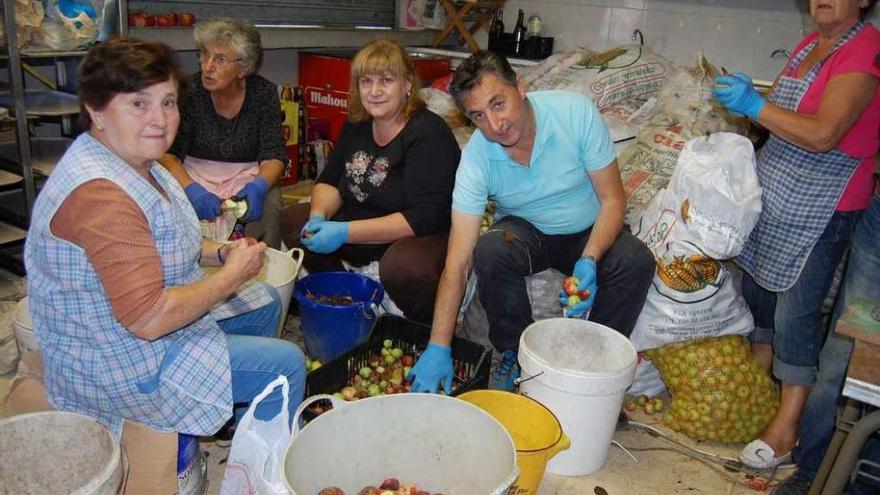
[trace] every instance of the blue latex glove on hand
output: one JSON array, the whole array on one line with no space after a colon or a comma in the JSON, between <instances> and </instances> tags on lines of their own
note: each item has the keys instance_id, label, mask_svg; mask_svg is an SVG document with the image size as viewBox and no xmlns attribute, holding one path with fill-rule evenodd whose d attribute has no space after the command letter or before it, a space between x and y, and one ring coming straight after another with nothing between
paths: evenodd
<instances>
[{"instance_id":1,"label":"blue latex glove on hand","mask_svg":"<svg viewBox=\"0 0 880 495\"><path fill-rule=\"evenodd\" d=\"M302 244L310 251L315 253L326 254L334 252L340 248L348 239L349 233L348 222L324 221L314 224L310 228L311 236L302 239Z\"/></svg>"},{"instance_id":2,"label":"blue latex glove on hand","mask_svg":"<svg viewBox=\"0 0 880 495\"><path fill-rule=\"evenodd\" d=\"M581 258L575 264L572 276L576 277L579 281L578 286L579 291L589 290L589 297L572 307L564 310L564 316L572 318L578 318L584 315L592 306L596 297L597 287L597 266L594 260L587 258ZM560 303L564 308L568 303L568 295L563 289L560 293Z\"/></svg>"},{"instance_id":3,"label":"blue latex glove on hand","mask_svg":"<svg viewBox=\"0 0 880 495\"><path fill-rule=\"evenodd\" d=\"M436 393L440 383L444 382L444 389L447 395L451 395L454 372L453 361L451 355L451 347L443 346L429 342L427 347L406 377L407 380L412 382L411 392L423 392Z\"/></svg>"},{"instance_id":4,"label":"blue latex glove on hand","mask_svg":"<svg viewBox=\"0 0 880 495\"><path fill-rule=\"evenodd\" d=\"M303 240L307 231L311 236L311 233L315 231L318 225L326 221L325 215L321 214L315 214L310 216L307 222L302 228L299 233L300 240Z\"/></svg>"},{"instance_id":5,"label":"blue latex glove on hand","mask_svg":"<svg viewBox=\"0 0 880 495\"><path fill-rule=\"evenodd\" d=\"M720 76L715 79L716 86L711 90L720 103L733 112L746 116L753 120L757 119L766 101L757 91L754 86L750 77L742 72L738 72L731 75Z\"/></svg>"},{"instance_id":6,"label":"blue latex glove on hand","mask_svg":"<svg viewBox=\"0 0 880 495\"><path fill-rule=\"evenodd\" d=\"M208 191L199 183L193 182L185 188L185 194L193 206L200 220L212 220L221 214L221 201L218 196Z\"/></svg>"},{"instance_id":7,"label":"blue latex glove on hand","mask_svg":"<svg viewBox=\"0 0 880 495\"><path fill-rule=\"evenodd\" d=\"M247 200L248 208L246 214L241 220L244 222L252 222L260 220L262 217L264 200L269 189L266 179L261 176L257 176L255 180L245 185L235 196L235 197Z\"/></svg>"}]
</instances>

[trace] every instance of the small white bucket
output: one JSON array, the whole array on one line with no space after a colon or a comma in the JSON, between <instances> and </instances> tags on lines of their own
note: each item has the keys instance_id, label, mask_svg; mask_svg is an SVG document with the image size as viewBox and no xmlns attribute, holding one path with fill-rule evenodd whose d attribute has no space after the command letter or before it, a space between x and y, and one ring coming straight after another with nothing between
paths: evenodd
<instances>
[{"instance_id":1,"label":"small white bucket","mask_svg":"<svg viewBox=\"0 0 880 495\"><path fill-rule=\"evenodd\" d=\"M558 454L549 461L546 470L554 474L570 476L587 475L601 468L605 463L626 390L633 381L637 360L637 353L628 338L605 326L584 320L565 318L555 318L534 322L521 335L518 357L522 372L521 393L544 404L557 416L571 441L571 448Z\"/></svg>"},{"instance_id":2,"label":"small white bucket","mask_svg":"<svg viewBox=\"0 0 880 495\"><path fill-rule=\"evenodd\" d=\"M317 395L304 400L294 417L294 425L298 425L301 413L316 399L330 399L335 407L294 433L283 462L285 485L292 495L312 495L327 487L335 486L350 494L358 493L364 486L380 483L383 478L396 477L403 483L419 485L422 490L460 495L506 495L519 474L514 443L506 429L493 417L481 409L465 401L435 394L411 394L379 395L349 403L328 395Z\"/></svg>"},{"instance_id":3,"label":"small white bucket","mask_svg":"<svg viewBox=\"0 0 880 495\"><path fill-rule=\"evenodd\" d=\"M292 248L285 252L271 248L266 249L267 259L261 271L255 279L272 285L279 293L282 303L282 311L276 336L280 336L283 330L293 293L294 285L303 260L304 252L301 248Z\"/></svg>"},{"instance_id":4,"label":"small white bucket","mask_svg":"<svg viewBox=\"0 0 880 495\"><path fill-rule=\"evenodd\" d=\"M290 303L292 298L294 285L303 260L304 252L301 248L293 248L283 252L269 247L266 251L266 257L263 267L258 275L252 280L268 283L278 291L282 304L282 312L276 336L280 336L283 330ZM220 267L206 267L202 269L206 275L216 273Z\"/></svg>"},{"instance_id":5,"label":"small white bucket","mask_svg":"<svg viewBox=\"0 0 880 495\"><path fill-rule=\"evenodd\" d=\"M33 326L28 304L28 297L24 297L16 305L13 315L13 323L15 336L19 349L20 354L23 355L28 352L39 349L39 347L34 336Z\"/></svg>"},{"instance_id":6,"label":"small white bucket","mask_svg":"<svg viewBox=\"0 0 880 495\"><path fill-rule=\"evenodd\" d=\"M51 411L20 415L0 421L0 488L5 488L4 493L23 495L33 494L82 495L114 495L121 492L125 472L120 446L109 430L95 420L84 415L68 412Z\"/></svg>"}]
</instances>

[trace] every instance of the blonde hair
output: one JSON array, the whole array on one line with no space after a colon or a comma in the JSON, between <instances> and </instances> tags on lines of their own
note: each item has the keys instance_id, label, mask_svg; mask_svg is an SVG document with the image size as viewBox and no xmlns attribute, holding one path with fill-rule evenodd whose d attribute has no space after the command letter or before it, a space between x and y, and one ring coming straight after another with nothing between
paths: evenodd
<instances>
[{"instance_id":1,"label":"blonde hair","mask_svg":"<svg viewBox=\"0 0 880 495\"><path fill-rule=\"evenodd\" d=\"M408 94L406 103L402 112L404 119L408 121L414 112L425 107L425 103L419 96L420 82L414 69L414 65L401 44L396 41L386 38L378 38L367 43L358 52L354 58L351 66L350 91L348 102L348 121L355 123L366 121L371 117L366 111L360 98L359 81L362 76L369 74L380 74L387 71L411 83L412 89Z\"/></svg>"}]
</instances>

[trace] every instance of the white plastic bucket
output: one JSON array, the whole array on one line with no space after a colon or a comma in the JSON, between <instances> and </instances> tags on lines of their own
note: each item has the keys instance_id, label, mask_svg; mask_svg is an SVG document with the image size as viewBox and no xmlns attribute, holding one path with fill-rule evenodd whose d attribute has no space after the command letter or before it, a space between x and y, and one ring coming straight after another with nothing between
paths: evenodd
<instances>
[{"instance_id":1,"label":"white plastic bucket","mask_svg":"<svg viewBox=\"0 0 880 495\"><path fill-rule=\"evenodd\" d=\"M303 250L299 248L292 248L284 252L269 247L266 251L266 257L263 267L258 275L253 280L264 282L273 286L279 293L282 303L282 312L276 336L281 336L293 293L294 284L301 266L304 254ZM203 269L206 274L216 273L219 267L207 267Z\"/></svg>"},{"instance_id":2,"label":"white plastic bucket","mask_svg":"<svg viewBox=\"0 0 880 495\"><path fill-rule=\"evenodd\" d=\"M16 305L13 315L13 322L15 337L21 354L23 355L28 352L39 349L39 347L34 336L32 321L28 304L28 297L24 297Z\"/></svg>"},{"instance_id":3,"label":"white plastic bucket","mask_svg":"<svg viewBox=\"0 0 880 495\"><path fill-rule=\"evenodd\" d=\"M68 495L108 495L121 493L124 473L120 446L109 430L95 420L84 415L68 412L51 411L20 415L0 421L0 479L5 493L20 495Z\"/></svg>"},{"instance_id":4,"label":"white plastic bucket","mask_svg":"<svg viewBox=\"0 0 880 495\"><path fill-rule=\"evenodd\" d=\"M295 433L283 462L285 485L292 495L314 495L324 488L335 486L350 494L358 493L365 486L378 484L385 478L393 477L431 493L446 493L460 495L504 495L516 480L518 473L514 443L505 428L487 412L462 400L434 394L398 394L368 398L349 403L327 396L315 396L304 401L293 422L298 425L299 415L313 400L325 398L333 401L334 409L319 416L300 431Z\"/></svg>"},{"instance_id":5,"label":"white plastic bucket","mask_svg":"<svg viewBox=\"0 0 880 495\"><path fill-rule=\"evenodd\" d=\"M571 441L571 448L556 455L547 465L547 471L554 474L572 476L587 475L601 468L605 462L626 390L633 381L637 360L637 353L628 338L605 326L584 320L564 318L555 318L536 322L526 328L521 337L518 358L522 372L521 393L544 404L557 416Z\"/></svg>"}]
</instances>

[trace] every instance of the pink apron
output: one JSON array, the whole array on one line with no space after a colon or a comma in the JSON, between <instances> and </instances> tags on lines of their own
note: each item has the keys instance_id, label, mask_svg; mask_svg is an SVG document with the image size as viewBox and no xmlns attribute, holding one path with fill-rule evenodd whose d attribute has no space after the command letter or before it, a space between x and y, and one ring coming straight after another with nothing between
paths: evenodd
<instances>
[{"instance_id":1,"label":"pink apron","mask_svg":"<svg viewBox=\"0 0 880 495\"><path fill-rule=\"evenodd\" d=\"M192 179L224 200L233 196L247 184L253 181L259 173L259 162L225 162L201 159L186 155L183 166ZM204 227L202 232L230 232L235 221L224 214L210 221L202 221L210 224Z\"/></svg>"}]
</instances>

